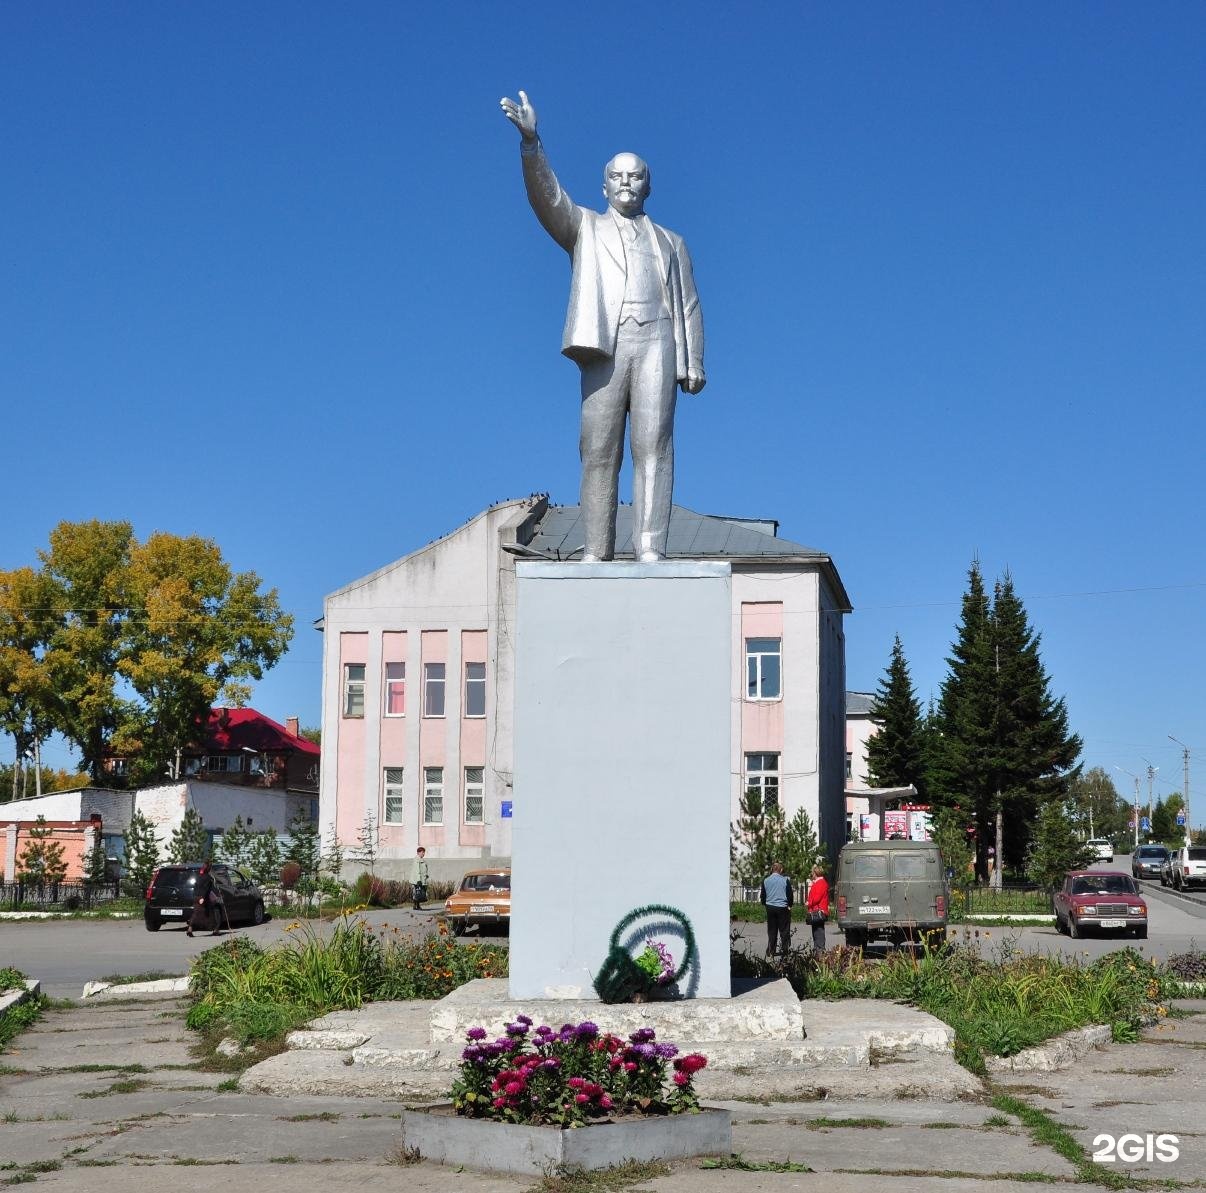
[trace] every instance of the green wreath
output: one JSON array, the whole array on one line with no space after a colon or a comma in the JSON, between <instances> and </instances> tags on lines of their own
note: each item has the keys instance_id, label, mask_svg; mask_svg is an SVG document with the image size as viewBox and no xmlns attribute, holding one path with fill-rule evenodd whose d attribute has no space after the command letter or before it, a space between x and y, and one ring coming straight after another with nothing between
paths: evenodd
<instances>
[{"instance_id":1,"label":"green wreath","mask_svg":"<svg viewBox=\"0 0 1206 1193\"><path fill-rule=\"evenodd\" d=\"M683 933L683 959L667 984L672 985L682 978L696 959L697 949L693 928L687 916L678 909L663 904L653 904L633 909L617 924L611 936L607 956L594 980L595 989L602 1002L611 1004L631 1001L634 995L651 991L657 983L648 973L639 967L629 951L621 943L622 934L637 921L650 915L661 915L677 921Z\"/></svg>"}]
</instances>

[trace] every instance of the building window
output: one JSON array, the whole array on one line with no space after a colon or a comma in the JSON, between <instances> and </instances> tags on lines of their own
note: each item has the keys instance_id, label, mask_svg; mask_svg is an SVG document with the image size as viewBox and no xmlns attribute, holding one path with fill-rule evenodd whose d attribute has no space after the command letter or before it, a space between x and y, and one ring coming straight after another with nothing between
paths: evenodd
<instances>
[{"instance_id":1,"label":"building window","mask_svg":"<svg viewBox=\"0 0 1206 1193\"><path fill-rule=\"evenodd\" d=\"M350 664L344 664L344 684L343 717L360 718L364 716L365 682L366 664Z\"/></svg>"},{"instance_id":2,"label":"building window","mask_svg":"<svg viewBox=\"0 0 1206 1193\"><path fill-rule=\"evenodd\" d=\"M766 700L779 699L781 695L781 638L748 638L746 642L747 676L747 700Z\"/></svg>"},{"instance_id":3,"label":"building window","mask_svg":"<svg viewBox=\"0 0 1206 1193\"><path fill-rule=\"evenodd\" d=\"M404 767L385 767L383 771L383 823L396 825L404 823L403 787Z\"/></svg>"},{"instance_id":4,"label":"building window","mask_svg":"<svg viewBox=\"0 0 1206 1193\"><path fill-rule=\"evenodd\" d=\"M424 793L423 824L428 825L441 825L443 821L443 767L429 767L424 769Z\"/></svg>"},{"instance_id":5,"label":"building window","mask_svg":"<svg viewBox=\"0 0 1206 1193\"><path fill-rule=\"evenodd\" d=\"M484 717L486 706L486 664L482 662L467 662L465 666L465 692L464 715L468 717Z\"/></svg>"},{"instance_id":6,"label":"building window","mask_svg":"<svg viewBox=\"0 0 1206 1193\"><path fill-rule=\"evenodd\" d=\"M845 778L848 783L852 780L852 752L847 751L845 755Z\"/></svg>"},{"instance_id":7,"label":"building window","mask_svg":"<svg viewBox=\"0 0 1206 1193\"><path fill-rule=\"evenodd\" d=\"M469 824L480 824L484 822L484 767L465 767L464 801L464 823Z\"/></svg>"},{"instance_id":8,"label":"building window","mask_svg":"<svg viewBox=\"0 0 1206 1193\"><path fill-rule=\"evenodd\" d=\"M391 662L385 664L385 697L384 701L385 715L389 717L399 717L405 714L405 662Z\"/></svg>"},{"instance_id":9,"label":"building window","mask_svg":"<svg viewBox=\"0 0 1206 1193\"><path fill-rule=\"evenodd\" d=\"M445 701L446 671L444 663L426 663L424 667L424 707L423 716L428 717L443 717L445 713Z\"/></svg>"},{"instance_id":10,"label":"building window","mask_svg":"<svg viewBox=\"0 0 1206 1193\"><path fill-rule=\"evenodd\" d=\"M205 760L204 769L211 773L241 773L243 769L243 755L210 755Z\"/></svg>"},{"instance_id":11,"label":"building window","mask_svg":"<svg viewBox=\"0 0 1206 1193\"><path fill-rule=\"evenodd\" d=\"M775 753L746 753L745 758L745 788L748 793L756 793L759 809L764 812L770 809L779 807L779 755Z\"/></svg>"}]
</instances>

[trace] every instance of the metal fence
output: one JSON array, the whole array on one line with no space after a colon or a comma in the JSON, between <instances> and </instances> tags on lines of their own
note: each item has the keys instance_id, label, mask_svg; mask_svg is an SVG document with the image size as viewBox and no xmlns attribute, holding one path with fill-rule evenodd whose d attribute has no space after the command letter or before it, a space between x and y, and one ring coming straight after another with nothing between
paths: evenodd
<instances>
[{"instance_id":1,"label":"metal fence","mask_svg":"<svg viewBox=\"0 0 1206 1193\"><path fill-rule=\"evenodd\" d=\"M49 883L17 882L0 884L0 909L68 910L87 910L120 897L120 880L102 883L74 882Z\"/></svg>"},{"instance_id":2,"label":"metal fence","mask_svg":"<svg viewBox=\"0 0 1206 1193\"><path fill-rule=\"evenodd\" d=\"M1026 884L1006 884L999 888L981 885L972 886L960 891L952 891L952 904L961 899L965 915L1049 915L1053 913L1053 890Z\"/></svg>"}]
</instances>

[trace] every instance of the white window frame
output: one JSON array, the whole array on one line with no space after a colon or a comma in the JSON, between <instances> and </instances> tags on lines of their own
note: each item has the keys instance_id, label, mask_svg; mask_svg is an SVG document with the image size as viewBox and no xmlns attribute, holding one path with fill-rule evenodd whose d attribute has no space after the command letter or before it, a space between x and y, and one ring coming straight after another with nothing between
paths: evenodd
<instances>
[{"instance_id":1,"label":"white window frame","mask_svg":"<svg viewBox=\"0 0 1206 1193\"><path fill-rule=\"evenodd\" d=\"M423 826L441 826L444 822L444 767L424 767L424 776L422 819ZM439 798L439 819L433 819L429 817L429 800Z\"/></svg>"},{"instance_id":2,"label":"white window frame","mask_svg":"<svg viewBox=\"0 0 1206 1193\"><path fill-rule=\"evenodd\" d=\"M343 686L342 717L346 719L363 719L366 696L366 664L360 663L344 663L343 668ZM358 694L360 707L358 712L351 711L353 694ZM354 677L353 672L354 668L359 670L359 678Z\"/></svg>"},{"instance_id":3,"label":"white window frame","mask_svg":"<svg viewBox=\"0 0 1206 1193\"><path fill-rule=\"evenodd\" d=\"M463 715L470 719L483 719L486 714L486 662L467 661L464 665L464 694ZM470 684L480 687L481 712L470 712ZM480 677L471 678L469 672L470 668L481 668Z\"/></svg>"},{"instance_id":4,"label":"white window frame","mask_svg":"<svg viewBox=\"0 0 1206 1193\"><path fill-rule=\"evenodd\" d=\"M403 788L404 768L385 766L382 771L382 800L381 825L401 825L405 823L404 812L404 792ZM392 818L389 813L391 800L398 801L398 813L396 818Z\"/></svg>"},{"instance_id":5,"label":"white window frame","mask_svg":"<svg viewBox=\"0 0 1206 1193\"><path fill-rule=\"evenodd\" d=\"M781 754L773 751L751 751L744 754L744 792L755 789L759 792L760 806L762 813L768 809L767 791L773 788L773 806L781 808L781 773L780 768ZM773 759L773 766L767 766L766 762Z\"/></svg>"},{"instance_id":6,"label":"white window frame","mask_svg":"<svg viewBox=\"0 0 1206 1193\"><path fill-rule=\"evenodd\" d=\"M446 714L447 692L447 667L445 662L429 662L423 664L423 718L438 719L444 718ZM437 714L430 711L433 701L433 695L438 689L440 710ZM441 673L438 678L431 673L435 667L441 669Z\"/></svg>"},{"instance_id":7,"label":"white window frame","mask_svg":"<svg viewBox=\"0 0 1206 1193\"><path fill-rule=\"evenodd\" d=\"M782 637L754 637L745 638L746 673L745 682L745 700L753 702L777 701L782 699L783 683ZM766 679L763 673L763 659L774 658L778 660L778 692L772 695L764 694ZM775 643L775 650L751 648L754 643ZM751 668L754 676L754 694L750 693Z\"/></svg>"},{"instance_id":8,"label":"white window frame","mask_svg":"<svg viewBox=\"0 0 1206 1193\"><path fill-rule=\"evenodd\" d=\"M384 664L384 683L382 712L384 717L391 718L405 717L406 695L406 677L405 672L406 666L404 661L389 661ZM391 712L391 695L396 690L400 690L402 698L402 712ZM401 673L391 676L390 668L400 669Z\"/></svg>"},{"instance_id":9,"label":"white window frame","mask_svg":"<svg viewBox=\"0 0 1206 1193\"><path fill-rule=\"evenodd\" d=\"M485 770L484 766L466 766L464 770L463 793L463 815L465 824L484 824L484 810ZM472 797L480 801L479 812L476 817L470 815L469 801ZM471 780L471 772L476 772L477 776L476 780Z\"/></svg>"}]
</instances>

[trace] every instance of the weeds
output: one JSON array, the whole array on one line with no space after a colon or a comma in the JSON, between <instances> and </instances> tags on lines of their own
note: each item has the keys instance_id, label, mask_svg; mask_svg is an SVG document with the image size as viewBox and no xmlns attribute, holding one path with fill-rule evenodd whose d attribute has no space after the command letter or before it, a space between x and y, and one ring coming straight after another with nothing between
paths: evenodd
<instances>
[{"instance_id":1,"label":"weeds","mask_svg":"<svg viewBox=\"0 0 1206 1193\"><path fill-rule=\"evenodd\" d=\"M115 1095L135 1093L145 1088L148 1083L143 1080L135 1078L115 1082L104 1089L80 1092L77 1096L86 1099L92 1099Z\"/></svg>"},{"instance_id":2,"label":"weeds","mask_svg":"<svg viewBox=\"0 0 1206 1193\"><path fill-rule=\"evenodd\" d=\"M725 1158L704 1159L701 1163L701 1169L719 1169L752 1172L777 1172L812 1173L813 1169L806 1165L790 1161L766 1161L758 1162L745 1160L737 1153Z\"/></svg>"},{"instance_id":3,"label":"weeds","mask_svg":"<svg viewBox=\"0 0 1206 1193\"><path fill-rule=\"evenodd\" d=\"M569 1168L562 1168L545 1176L540 1183L533 1187L531 1193L617 1193L633 1185L653 1180L670 1173L670 1168L662 1162L629 1161L603 1170L591 1171Z\"/></svg>"}]
</instances>

